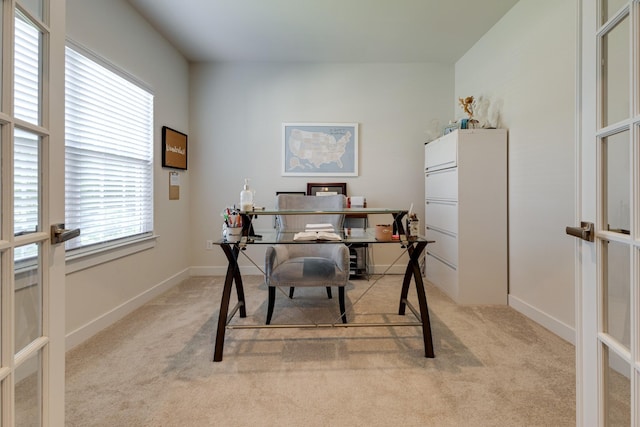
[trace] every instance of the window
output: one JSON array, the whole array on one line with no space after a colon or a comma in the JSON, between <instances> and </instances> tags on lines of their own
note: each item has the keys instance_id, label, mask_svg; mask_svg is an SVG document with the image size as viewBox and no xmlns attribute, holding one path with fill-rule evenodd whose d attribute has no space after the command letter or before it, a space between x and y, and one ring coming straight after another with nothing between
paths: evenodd
<instances>
[{"instance_id":1,"label":"window","mask_svg":"<svg viewBox=\"0 0 640 427\"><path fill-rule=\"evenodd\" d=\"M128 75L74 45L66 45L65 117L65 180L66 228L81 228L81 236L67 242L67 249L108 247L126 240L149 236L153 229L153 203L152 170L153 162L153 95Z\"/></svg>"}]
</instances>

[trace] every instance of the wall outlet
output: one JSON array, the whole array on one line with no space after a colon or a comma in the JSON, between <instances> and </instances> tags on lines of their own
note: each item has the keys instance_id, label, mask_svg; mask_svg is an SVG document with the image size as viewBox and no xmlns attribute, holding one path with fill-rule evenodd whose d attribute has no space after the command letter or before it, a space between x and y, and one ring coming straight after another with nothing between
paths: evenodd
<instances>
[{"instance_id":1,"label":"wall outlet","mask_svg":"<svg viewBox=\"0 0 640 427\"><path fill-rule=\"evenodd\" d=\"M206 244L205 246L206 250L213 250L214 245L214 241L212 240L206 240Z\"/></svg>"}]
</instances>

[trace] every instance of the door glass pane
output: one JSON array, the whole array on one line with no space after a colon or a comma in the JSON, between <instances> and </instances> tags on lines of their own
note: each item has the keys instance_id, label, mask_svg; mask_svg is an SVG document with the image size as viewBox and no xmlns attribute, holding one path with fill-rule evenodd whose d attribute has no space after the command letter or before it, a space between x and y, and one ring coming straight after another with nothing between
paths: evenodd
<instances>
[{"instance_id":1,"label":"door glass pane","mask_svg":"<svg viewBox=\"0 0 640 427\"><path fill-rule=\"evenodd\" d=\"M630 64L629 49L630 44L629 37L629 15L615 26L610 32L603 36L602 43L602 106L602 126L605 127L629 117L630 75L629 68Z\"/></svg>"},{"instance_id":2,"label":"door glass pane","mask_svg":"<svg viewBox=\"0 0 640 427\"><path fill-rule=\"evenodd\" d=\"M16 34L15 38L14 93L14 116L34 124L40 124L41 74L41 44L42 39L40 31L20 13L16 12L15 27Z\"/></svg>"},{"instance_id":3,"label":"door glass pane","mask_svg":"<svg viewBox=\"0 0 640 427\"><path fill-rule=\"evenodd\" d=\"M38 231L40 197L39 166L39 146L40 138L35 134L16 128L14 142L14 234L18 235Z\"/></svg>"},{"instance_id":4,"label":"door glass pane","mask_svg":"<svg viewBox=\"0 0 640 427\"><path fill-rule=\"evenodd\" d=\"M40 244L31 244L15 248L14 252L15 300L15 331L16 353L42 335L43 301L43 292L41 268L38 257L40 248Z\"/></svg>"},{"instance_id":5,"label":"door glass pane","mask_svg":"<svg viewBox=\"0 0 640 427\"><path fill-rule=\"evenodd\" d=\"M627 4L627 0L601 0L602 21L601 24L603 24L608 21L612 17L613 17L615 13L621 9L623 5Z\"/></svg>"},{"instance_id":6,"label":"door glass pane","mask_svg":"<svg viewBox=\"0 0 640 427\"><path fill-rule=\"evenodd\" d=\"M621 358L604 344L603 359L604 367L603 371L604 387L605 425L610 426L631 426L631 388L630 381L631 369L629 364Z\"/></svg>"},{"instance_id":7,"label":"door glass pane","mask_svg":"<svg viewBox=\"0 0 640 427\"><path fill-rule=\"evenodd\" d=\"M605 220L606 229L625 234L629 234L630 230L630 184L631 180L630 165L630 151L629 132L625 131L603 138L603 181L604 187L603 192Z\"/></svg>"},{"instance_id":8,"label":"door glass pane","mask_svg":"<svg viewBox=\"0 0 640 427\"><path fill-rule=\"evenodd\" d=\"M15 427L23 426L36 427L42 425L42 394L43 390L42 377L42 358L40 350L37 355L27 360L18 367L15 372L16 381L15 392Z\"/></svg>"},{"instance_id":9,"label":"door glass pane","mask_svg":"<svg viewBox=\"0 0 640 427\"><path fill-rule=\"evenodd\" d=\"M628 349L630 348L630 327L631 323L630 310L630 261L629 246L614 242L604 242L604 261L605 271L603 283L603 330L614 338Z\"/></svg>"},{"instance_id":10,"label":"door glass pane","mask_svg":"<svg viewBox=\"0 0 640 427\"><path fill-rule=\"evenodd\" d=\"M20 0L18 3L22 6L32 15L39 20L42 21L43 17L43 0Z\"/></svg>"}]
</instances>

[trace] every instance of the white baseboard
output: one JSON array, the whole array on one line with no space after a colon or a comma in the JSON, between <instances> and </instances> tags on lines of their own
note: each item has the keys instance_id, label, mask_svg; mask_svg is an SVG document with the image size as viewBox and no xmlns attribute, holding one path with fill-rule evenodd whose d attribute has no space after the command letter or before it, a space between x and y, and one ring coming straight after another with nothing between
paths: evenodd
<instances>
[{"instance_id":1,"label":"white baseboard","mask_svg":"<svg viewBox=\"0 0 640 427\"><path fill-rule=\"evenodd\" d=\"M515 296L509 294L508 299L509 306L557 335L575 346L575 328L570 326L548 314L534 307Z\"/></svg>"},{"instance_id":2,"label":"white baseboard","mask_svg":"<svg viewBox=\"0 0 640 427\"><path fill-rule=\"evenodd\" d=\"M170 289L189 277L189 269L186 269L157 284L143 293L116 307L110 311L71 332L66 335L66 350L68 351L117 321L121 319L150 300Z\"/></svg>"}]
</instances>

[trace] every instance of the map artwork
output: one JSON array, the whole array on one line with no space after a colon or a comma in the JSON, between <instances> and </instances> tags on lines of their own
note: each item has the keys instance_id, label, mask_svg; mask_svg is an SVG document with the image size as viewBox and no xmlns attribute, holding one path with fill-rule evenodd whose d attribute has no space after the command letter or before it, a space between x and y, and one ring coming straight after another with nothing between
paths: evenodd
<instances>
[{"instance_id":1,"label":"map artwork","mask_svg":"<svg viewBox=\"0 0 640 427\"><path fill-rule=\"evenodd\" d=\"M357 127L353 125L292 124L284 126L284 173L298 175L321 174L346 175L356 175L357 155L356 137Z\"/></svg>"}]
</instances>

